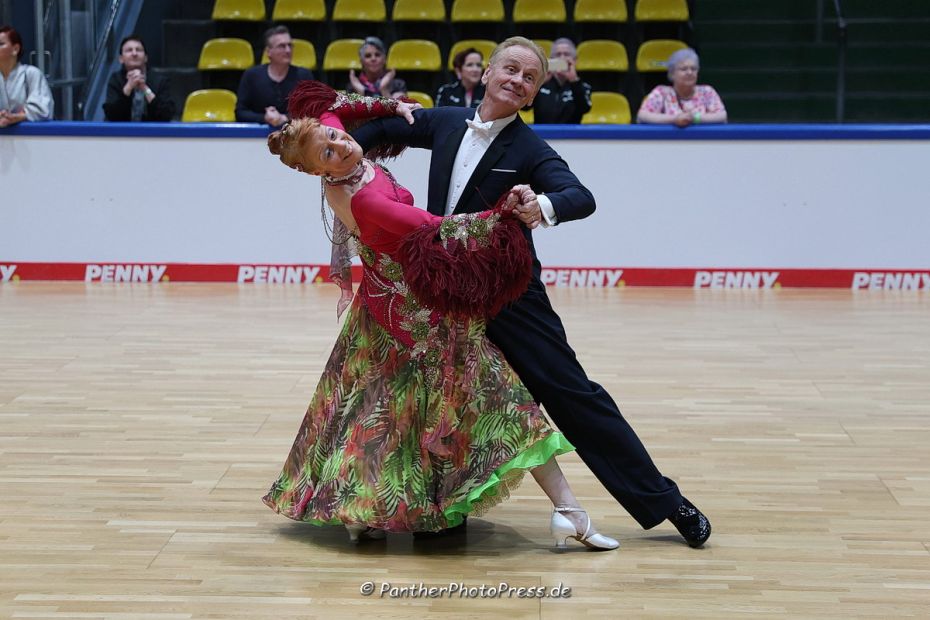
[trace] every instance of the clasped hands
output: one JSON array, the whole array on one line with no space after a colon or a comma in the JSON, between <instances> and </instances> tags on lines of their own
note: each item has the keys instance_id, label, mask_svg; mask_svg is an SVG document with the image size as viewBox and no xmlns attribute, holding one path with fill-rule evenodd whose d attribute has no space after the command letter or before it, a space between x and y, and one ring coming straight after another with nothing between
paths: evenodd
<instances>
[{"instance_id":1,"label":"clasped hands","mask_svg":"<svg viewBox=\"0 0 930 620\"><path fill-rule=\"evenodd\" d=\"M123 95L130 96L133 90L145 91L147 89L146 76L140 69L133 69L128 71L126 75L127 81L123 88Z\"/></svg>"},{"instance_id":2,"label":"clasped hands","mask_svg":"<svg viewBox=\"0 0 930 620\"><path fill-rule=\"evenodd\" d=\"M540 225L543 220L541 208L539 204L537 195L529 185L515 185L508 194L503 205L504 211L508 210L512 211L514 215L530 229L534 229Z\"/></svg>"}]
</instances>

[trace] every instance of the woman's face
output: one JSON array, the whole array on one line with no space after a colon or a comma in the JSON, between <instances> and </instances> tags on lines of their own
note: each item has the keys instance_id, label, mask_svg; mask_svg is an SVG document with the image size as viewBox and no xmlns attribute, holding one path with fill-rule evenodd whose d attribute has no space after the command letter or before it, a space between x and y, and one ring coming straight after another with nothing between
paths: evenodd
<instances>
[{"instance_id":1,"label":"woman's face","mask_svg":"<svg viewBox=\"0 0 930 620\"><path fill-rule=\"evenodd\" d=\"M697 82L699 68L697 62L693 59L685 59L676 64L672 73L672 83L677 88L692 88Z\"/></svg>"},{"instance_id":2,"label":"woman's face","mask_svg":"<svg viewBox=\"0 0 930 620\"><path fill-rule=\"evenodd\" d=\"M10 43L7 32L0 33L0 63L6 63L11 60L16 61L19 50L19 46L15 46Z\"/></svg>"},{"instance_id":3,"label":"woman's face","mask_svg":"<svg viewBox=\"0 0 930 620\"><path fill-rule=\"evenodd\" d=\"M337 177L346 175L353 171L363 155L360 145L347 133L336 128L320 125L313 130L308 140L304 144L304 160L311 171Z\"/></svg>"},{"instance_id":4,"label":"woman's face","mask_svg":"<svg viewBox=\"0 0 930 620\"><path fill-rule=\"evenodd\" d=\"M361 53L361 61L363 69L368 76L379 76L384 73L385 63L385 57L383 52L378 48L372 45L365 45Z\"/></svg>"},{"instance_id":5,"label":"woman's face","mask_svg":"<svg viewBox=\"0 0 930 620\"><path fill-rule=\"evenodd\" d=\"M471 53L466 56L462 68L458 71L458 75L464 86L468 89L472 88L480 82L484 70L483 63L483 58L481 54L477 53Z\"/></svg>"}]
</instances>

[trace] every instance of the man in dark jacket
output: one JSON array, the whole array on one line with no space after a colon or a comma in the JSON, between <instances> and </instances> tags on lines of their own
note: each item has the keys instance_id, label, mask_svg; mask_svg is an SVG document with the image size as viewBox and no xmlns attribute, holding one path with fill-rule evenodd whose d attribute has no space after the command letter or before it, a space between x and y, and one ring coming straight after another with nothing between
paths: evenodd
<instances>
[{"instance_id":1,"label":"man in dark jacket","mask_svg":"<svg viewBox=\"0 0 930 620\"><path fill-rule=\"evenodd\" d=\"M163 76L147 74L147 57L144 43L141 38L135 35L130 35L122 40L120 47L120 57L121 69L112 74L108 83L106 100L103 106L106 120L128 122L151 121L167 122L173 120L176 110L176 104L171 97L168 79Z\"/></svg>"},{"instance_id":2,"label":"man in dark jacket","mask_svg":"<svg viewBox=\"0 0 930 620\"><path fill-rule=\"evenodd\" d=\"M265 48L269 58L269 63L252 67L243 73L238 89L238 97L235 111L237 122L265 123L277 128L287 121L287 97L299 81L313 79L313 73L305 68L292 65L293 43L288 29L284 26L277 26L267 30L264 36Z\"/></svg>"},{"instance_id":3,"label":"man in dark jacket","mask_svg":"<svg viewBox=\"0 0 930 620\"><path fill-rule=\"evenodd\" d=\"M572 40L565 38L559 38L553 43L550 55L552 65L548 74L548 78L540 88L533 105L535 124L580 124L582 117L592 108L591 97L592 88L588 83L581 81L576 71L577 52Z\"/></svg>"},{"instance_id":4,"label":"man in dark jacket","mask_svg":"<svg viewBox=\"0 0 930 620\"><path fill-rule=\"evenodd\" d=\"M414 125L399 117L373 120L352 133L365 152L380 144L398 144L431 149L427 210L437 216L479 212L509 190L519 190L522 199L517 211L532 247L532 228L554 226L590 216L595 210L595 200L558 154L518 117L518 111L531 104L548 69L548 61L536 43L522 37L511 37L498 45L482 78L487 90L479 108L442 107L416 111ZM534 397L543 404L549 417L576 448L581 458L615 498L647 530L668 519L692 547L701 547L711 534L709 519L682 495L675 482L661 474L642 443L606 390L588 378L567 340L564 326L551 304L541 278L541 265L533 250L533 277L525 294L487 324L487 336L502 352Z\"/></svg>"}]
</instances>

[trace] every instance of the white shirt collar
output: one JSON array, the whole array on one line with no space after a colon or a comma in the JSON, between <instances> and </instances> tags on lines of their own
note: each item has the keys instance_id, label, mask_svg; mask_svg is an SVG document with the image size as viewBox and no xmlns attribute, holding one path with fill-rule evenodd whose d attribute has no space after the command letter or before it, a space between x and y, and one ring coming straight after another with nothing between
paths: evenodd
<instances>
[{"instance_id":1,"label":"white shirt collar","mask_svg":"<svg viewBox=\"0 0 930 620\"><path fill-rule=\"evenodd\" d=\"M480 105L475 113L474 120L467 123L469 127L477 131L481 131L489 135L489 137L494 137L498 134L517 117L517 113L498 119L491 121L482 121L480 114Z\"/></svg>"}]
</instances>

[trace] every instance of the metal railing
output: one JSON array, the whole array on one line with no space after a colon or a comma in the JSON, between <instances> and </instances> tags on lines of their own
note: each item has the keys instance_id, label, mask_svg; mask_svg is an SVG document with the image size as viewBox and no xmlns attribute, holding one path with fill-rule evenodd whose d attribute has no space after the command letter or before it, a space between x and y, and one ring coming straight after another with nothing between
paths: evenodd
<instances>
[{"instance_id":1,"label":"metal railing","mask_svg":"<svg viewBox=\"0 0 930 620\"><path fill-rule=\"evenodd\" d=\"M116 25L120 23L120 16L128 17L124 22L134 25L143 0L34 0L35 20L35 50L30 53L30 61L47 75L50 87L57 93L59 103L57 117L64 120L72 120L76 116L86 119L94 115L88 110L88 100L93 97L95 84L99 87L100 75L109 72L110 49ZM133 10L126 11L126 5L133 5Z\"/></svg>"},{"instance_id":2,"label":"metal railing","mask_svg":"<svg viewBox=\"0 0 930 620\"><path fill-rule=\"evenodd\" d=\"M846 85L847 41L848 24L843 14L841 0L833 0L833 5L836 18L837 38L837 64L836 87L836 122L843 123L845 116ZM824 0L818 0L817 5L815 42L819 43L823 42L824 18Z\"/></svg>"},{"instance_id":3,"label":"metal railing","mask_svg":"<svg viewBox=\"0 0 930 620\"><path fill-rule=\"evenodd\" d=\"M843 123L845 115L846 83L847 39L847 23L843 15L841 4L841 0L833 0L837 21L837 42L838 46L837 57L837 83L836 106L836 119L838 123Z\"/></svg>"}]
</instances>

